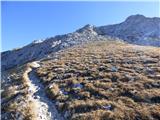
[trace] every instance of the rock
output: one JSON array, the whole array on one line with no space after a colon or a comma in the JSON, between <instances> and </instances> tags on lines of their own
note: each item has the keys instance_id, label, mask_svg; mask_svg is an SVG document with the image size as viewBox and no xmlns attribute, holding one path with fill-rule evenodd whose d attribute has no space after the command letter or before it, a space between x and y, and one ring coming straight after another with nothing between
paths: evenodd
<instances>
[{"instance_id":1,"label":"rock","mask_svg":"<svg viewBox=\"0 0 160 120\"><path fill-rule=\"evenodd\" d=\"M111 105L107 105L102 107L107 110L112 110L113 109Z\"/></svg>"},{"instance_id":2,"label":"rock","mask_svg":"<svg viewBox=\"0 0 160 120\"><path fill-rule=\"evenodd\" d=\"M116 66L112 66L111 68L111 72L118 72L118 68Z\"/></svg>"},{"instance_id":3,"label":"rock","mask_svg":"<svg viewBox=\"0 0 160 120\"><path fill-rule=\"evenodd\" d=\"M114 91L114 88L110 88L107 90L111 91Z\"/></svg>"},{"instance_id":4,"label":"rock","mask_svg":"<svg viewBox=\"0 0 160 120\"><path fill-rule=\"evenodd\" d=\"M126 80L129 81L134 81L134 77L131 76L127 74L124 75Z\"/></svg>"},{"instance_id":5,"label":"rock","mask_svg":"<svg viewBox=\"0 0 160 120\"><path fill-rule=\"evenodd\" d=\"M105 66L101 66L97 69L100 71L105 71L106 69L106 67Z\"/></svg>"},{"instance_id":6,"label":"rock","mask_svg":"<svg viewBox=\"0 0 160 120\"><path fill-rule=\"evenodd\" d=\"M77 88L82 89L83 87L83 85L79 83L76 84L75 85L74 83L73 88Z\"/></svg>"},{"instance_id":7,"label":"rock","mask_svg":"<svg viewBox=\"0 0 160 120\"><path fill-rule=\"evenodd\" d=\"M149 74L154 74L154 70L148 67L146 69L146 73Z\"/></svg>"},{"instance_id":8,"label":"rock","mask_svg":"<svg viewBox=\"0 0 160 120\"><path fill-rule=\"evenodd\" d=\"M31 63L30 62L30 66L34 68L36 68L40 67L40 64L37 63L37 61L35 61Z\"/></svg>"}]
</instances>

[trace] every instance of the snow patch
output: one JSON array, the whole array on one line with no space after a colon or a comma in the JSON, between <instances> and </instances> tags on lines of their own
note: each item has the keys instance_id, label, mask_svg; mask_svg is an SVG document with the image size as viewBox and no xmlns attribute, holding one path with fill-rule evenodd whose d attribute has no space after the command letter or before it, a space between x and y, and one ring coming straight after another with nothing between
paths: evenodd
<instances>
[{"instance_id":1,"label":"snow patch","mask_svg":"<svg viewBox=\"0 0 160 120\"><path fill-rule=\"evenodd\" d=\"M42 43L44 40L41 39L39 40L35 40L31 43L34 44Z\"/></svg>"},{"instance_id":2,"label":"snow patch","mask_svg":"<svg viewBox=\"0 0 160 120\"><path fill-rule=\"evenodd\" d=\"M33 61L35 62L30 63L30 65L32 68L36 68L40 67L40 64L37 63L37 61Z\"/></svg>"},{"instance_id":3,"label":"snow patch","mask_svg":"<svg viewBox=\"0 0 160 120\"><path fill-rule=\"evenodd\" d=\"M61 40L60 40L53 42L52 47L53 48L61 43Z\"/></svg>"}]
</instances>

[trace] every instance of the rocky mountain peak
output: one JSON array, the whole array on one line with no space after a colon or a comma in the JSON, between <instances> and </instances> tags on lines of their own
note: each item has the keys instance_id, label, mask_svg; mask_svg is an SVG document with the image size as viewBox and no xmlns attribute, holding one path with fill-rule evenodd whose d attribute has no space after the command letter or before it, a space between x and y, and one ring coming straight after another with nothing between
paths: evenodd
<instances>
[{"instance_id":1,"label":"rocky mountain peak","mask_svg":"<svg viewBox=\"0 0 160 120\"><path fill-rule=\"evenodd\" d=\"M151 17L146 17L142 15L136 14L138 15L133 15L128 17L125 21L118 24L109 25L105 26L96 27L96 30L98 34L102 35L106 35L110 36L117 37L124 40L125 41L133 44L146 45L156 46L160 46L160 18L156 17L150 18Z\"/></svg>"},{"instance_id":2,"label":"rocky mountain peak","mask_svg":"<svg viewBox=\"0 0 160 120\"><path fill-rule=\"evenodd\" d=\"M82 33L87 32L91 32L89 33L96 32L94 30L95 26L93 25L88 24L83 27L77 30L76 32Z\"/></svg>"},{"instance_id":3,"label":"rocky mountain peak","mask_svg":"<svg viewBox=\"0 0 160 120\"><path fill-rule=\"evenodd\" d=\"M147 18L143 15L137 14L136 15L132 15L128 17L127 18L125 21L126 22L132 22L136 20L136 21L139 20L137 21L141 21Z\"/></svg>"}]
</instances>

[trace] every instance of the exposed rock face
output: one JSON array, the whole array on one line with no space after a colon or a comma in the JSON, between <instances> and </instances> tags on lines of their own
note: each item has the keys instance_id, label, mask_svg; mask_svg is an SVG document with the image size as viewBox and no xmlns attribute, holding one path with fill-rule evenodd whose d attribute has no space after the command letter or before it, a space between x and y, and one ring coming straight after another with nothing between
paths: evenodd
<instances>
[{"instance_id":1,"label":"exposed rock face","mask_svg":"<svg viewBox=\"0 0 160 120\"><path fill-rule=\"evenodd\" d=\"M160 46L160 18L157 17L151 18L146 17L142 15L132 15L134 16L129 16L125 21L119 24L104 26L96 27L95 30L96 30L98 34L103 35L107 35L117 37L126 41L130 43L138 44L143 45Z\"/></svg>"},{"instance_id":2,"label":"exposed rock face","mask_svg":"<svg viewBox=\"0 0 160 120\"><path fill-rule=\"evenodd\" d=\"M2 55L2 70L8 69L13 67L17 65L20 65L26 63L30 61L37 60L44 57L53 52L56 52L65 48L85 42L93 40L97 40L101 39L101 37L97 35L97 33L93 31L94 30L88 27L90 26L85 26L84 28L80 29L73 33L71 33L64 35L60 35L53 37L49 38L42 42L35 42L35 41L28 45L22 48L10 51L3 52Z\"/></svg>"},{"instance_id":3,"label":"exposed rock face","mask_svg":"<svg viewBox=\"0 0 160 120\"><path fill-rule=\"evenodd\" d=\"M148 18L144 16L140 15L134 15L129 17L125 20L125 21L119 24L105 26L97 27L90 25L89 24L78 30L72 33L67 34L63 35L59 35L54 37L49 38L45 40L38 40L34 41L30 44L21 48L8 51L2 53L2 61L1 66L2 64L2 70L5 70L34 60L38 60L45 57L49 54L63 49L68 47L86 42L97 40L105 39L106 40L114 38L113 40L117 40L122 39L127 42L137 44L145 45L160 46L160 18Z\"/></svg>"}]
</instances>

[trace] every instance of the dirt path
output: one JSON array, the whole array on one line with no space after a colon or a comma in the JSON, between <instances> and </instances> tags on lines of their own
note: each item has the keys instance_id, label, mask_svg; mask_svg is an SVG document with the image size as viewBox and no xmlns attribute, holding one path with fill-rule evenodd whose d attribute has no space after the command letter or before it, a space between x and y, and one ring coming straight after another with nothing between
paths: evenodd
<instances>
[{"instance_id":1,"label":"dirt path","mask_svg":"<svg viewBox=\"0 0 160 120\"><path fill-rule=\"evenodd\" d=\"M61 116L56 109L55 105L47 96L45 92L45 88L44 87L40 82L40 81L36 75L35 74L34 69L40 66L39 65L39 64L35 62L29 64L27 69L24 74L25 79L28 81L29 89L29 93L31 98L34 102L37 108L35 109L37 110L36 113L37 120L63 120L63 116L62 118Z\"/></svg>"}]
</instances>

